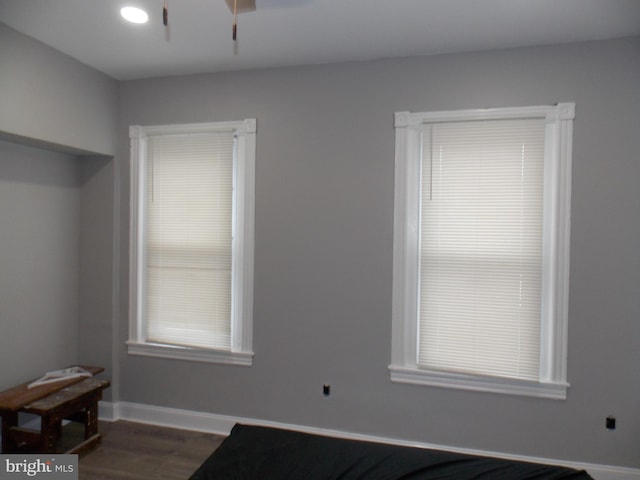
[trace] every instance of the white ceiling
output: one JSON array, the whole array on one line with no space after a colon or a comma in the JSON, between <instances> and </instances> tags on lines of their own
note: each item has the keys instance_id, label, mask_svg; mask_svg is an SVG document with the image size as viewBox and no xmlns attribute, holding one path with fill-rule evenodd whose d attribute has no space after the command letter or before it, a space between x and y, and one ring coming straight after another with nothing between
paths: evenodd
<instances>
[{"instance_id":1,"label":"white ceiling","mask_svg":"<svg viewBox=\"0 0 640 480\"><path fill-rule=\"evenodd\" d=\"M117 79L123 80L172 75L293 65L312 64L549 44L640 35L640 0L256 0L258 11L241 14L238 19L238 42L232 40L232 15L223 0L168 0L169 28L162 26L163 0L0 0L0 21L57 49ZM145 25L127 24L119 15L120 7L132 4L146 8L151 20Z\"/></svg>"}]
</instances>

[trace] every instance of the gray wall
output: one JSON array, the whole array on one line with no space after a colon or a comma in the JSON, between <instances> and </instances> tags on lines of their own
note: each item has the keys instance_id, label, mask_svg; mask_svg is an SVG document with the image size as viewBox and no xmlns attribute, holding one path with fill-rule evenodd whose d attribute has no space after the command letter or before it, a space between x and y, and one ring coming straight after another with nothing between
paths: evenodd
<instances>
[{"instance_id":1,"label":"gray wall","mask_svg":"<svg viewBox=\"0 0 640 480\"><path fill-rule=\"evenodd\" d=\"M0 22L0 135L10 135L31 143L51 144L51 148L60 148L95 154L113 155L116 147L117 82L103 74L78 62L74 59L12 29Z\"/></svg>"},{"instance_id":2,"label":"gray wall","mask_svg":"<svg viewBox=\"0 0 640 480\"><path fill-rule=\"evenodd\" d=\"M80 203L79 208L80 227L78 232L80 247L78 252L79 260L79 332L78 361L83 364L103 366L106 370L105 375L112 379L112 386L104 392L104 400L112 400L117 398L118 385L117 378L117 368L113 368L114 309L117 301L114 297L114 207L115 161L111 158L89 156L79 158L78 166Z\"/></svg>"},{"instance_id":3,"label":"gray wall","mask_svg":"<svg viewBox=\"0 0 640 480\"><path fill-rule=\"evenodd\" d=\"M95 364L106 367L108 377L117 373L112 369L114 232L114 204L116 132L118 82L0 23L0 193L0 389L41 375L45 371L76 363ZM108 399L117 386L105 393Z\"/></svg>"},{"instance_id":4,"label":"gray wall","mask_svg":"<svg viewBox=\"0 0 640 480\"><path fill-rule=\"evenodd\" d=\"M46 371L72 364L78 360L79 250L79 197L76 159L68 155L0 141L0 390L41 375Z\"/></svg>"},{"instance_id":5,"label":"gray wall","mask_svg":"<svg viewBox=\"0 0 640 480\"><path fill-rule=\"evenodd\" d=\"M126 82L121 85L118 162L120 166L121 193L119 362L121 367L120 399L124 401L255 418L448 445L639 468L640 406L640 254L640 187L640 134L640 38L618 41L345 64L255 71ZM396 384L389 381L392 267L394 112L548 104L563 101L576 101L573 186L568 378L572 385L566 402ZM126 352L128 277L128 126L241 119L249 116L258 118L257 163L254 340L255 360L251 368L203 364L128 356ZM610 413L618 417L617 431L605 431L604 420ZM322 384L332 384L332 397L322 397Z\"/></svg>"},{"instance_id":6,"label":"gray wall","mask_svg":"<svg viewBox=\"0 0 640 480\"><path fill-rule=\"evenodd\" d=\"M111 377L113 306L113 160L100 157L82 157L0 140L0 390L40 376L47 371L79 363L104 366ZM112 394L109 389L104 396L108 400Z\"/></svg>"}]
</instances>

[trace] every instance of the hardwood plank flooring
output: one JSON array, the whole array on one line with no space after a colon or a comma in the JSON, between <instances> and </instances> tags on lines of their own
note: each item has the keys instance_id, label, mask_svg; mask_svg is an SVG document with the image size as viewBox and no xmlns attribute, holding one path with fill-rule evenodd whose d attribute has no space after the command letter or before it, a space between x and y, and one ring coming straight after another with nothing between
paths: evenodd
<instances>
[{"instance_id":1,"label":"hardwood plank flooring","mask_svg":"<svg viewBox=\"0 0 640 480\"><path fill-rule=\"evenodd\" d=\"M99 430L102 435L102 444L79 459L79 480L186 480L220 444L224 440L224 436L168 428L122 421L112 423L100 421Z\"/></svg>"}]
</instances>

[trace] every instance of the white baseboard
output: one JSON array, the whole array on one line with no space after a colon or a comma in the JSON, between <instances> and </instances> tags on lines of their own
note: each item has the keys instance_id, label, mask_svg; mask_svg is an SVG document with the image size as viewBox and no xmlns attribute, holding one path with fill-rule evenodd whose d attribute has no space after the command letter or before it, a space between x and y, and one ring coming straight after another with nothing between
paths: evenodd
<instances>
[{"instance_id":1,"label":"white baseboard","mask_svg":"<svg viewBox=\"0 0 640 480\"><path fill-rule=\"evenodd\" d=\"M496 457L512 460L556 465L585 470L596 480L640 480L640 469L635 469L608 465L592 464L545 458L504 454L503 453L468 449L414 442L391 438L365 435L342 431L267 421L256 419L221 415L125 402L100 402L100 419L107 421L123 420L222 435L228 435L234 425L238 423L278 428L341 438L440 450L446 450L466 454Z\"/></svg>"}]
</instances>

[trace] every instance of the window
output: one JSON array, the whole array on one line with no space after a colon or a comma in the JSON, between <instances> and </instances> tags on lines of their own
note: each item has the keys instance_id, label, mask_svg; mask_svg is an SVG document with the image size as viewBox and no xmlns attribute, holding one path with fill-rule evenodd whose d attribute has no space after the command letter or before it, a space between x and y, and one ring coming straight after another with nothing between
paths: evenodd
<instances>
[{"instance_id":1,"label":"window","mask_svg":"<svg viewBox=\"0 0 640 480\"><path fill-rule=\"evenodd\" d=\"M547 106L424 113L397 112L395 119L396 137L394 257L391 377L392 381L552 398L566 398L566 370L571 150L574 103Z\"/></svg>"},{"instance_id":2,"label":"window","mask_svg":"<svg viewBox=\"0 0 640 480\"><path fill-rule=\"evenodd\" d=\"M245 121L161 126L134 126L130 128L131 150L131 213L130 330L128 351L132 354L245 365L252 364L253 241L256 119Z\"/></svg>"}]
</instances>

